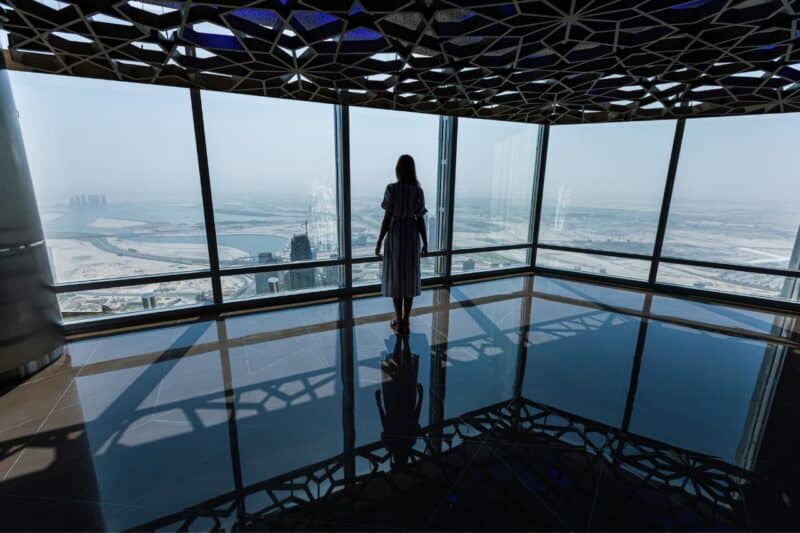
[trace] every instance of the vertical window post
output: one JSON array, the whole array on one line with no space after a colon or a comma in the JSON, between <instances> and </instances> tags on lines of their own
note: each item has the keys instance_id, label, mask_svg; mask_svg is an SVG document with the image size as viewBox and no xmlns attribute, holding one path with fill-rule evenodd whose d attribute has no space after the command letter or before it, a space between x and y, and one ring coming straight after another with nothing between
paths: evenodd
<instances>
[{"instance_id":1,"label":"vertical window post","mask_svg":"<svg viewBox=\"0 0 800 533\"><path fill-rule=\"evenodd\" d=\"M212 285L213 301L216 306L221 305L223 300L222 295L217 240L210 180L210 175L204 126L201 94L199 89L193 87L190 92L199 172L203 205L204 220Z\"/></svg>"},{"instance_id":2,"label":"vertical window post","mask_svg":"<svg viewBox=\"0 0 800 533\"><path fill-rule=\"evenodd\" d=\"M538 139L537 146L537 156L534 177L534 183L532 189L532 201L531 218L529 228L529 241L532 245L529 250L528 257L530 268L535 268L539 237L542 205L542 197L544 188L544 184L549 137L550 124L544 124L541 128Z\"/></svg>"},{"instance_id":3,"label":"vertical window post","mask_svg":"<svg viewBox=\"0 0 800 533\"><path fill-rule=\"evenodd\" d=\"M337 178L337 200L339 257L344 259L344 288L348 290L352 288L352 249L351 242L352 238L351 225L350 152L349 109L346 104L339 104L334 107L335 119L335 147Z\"/></svg>"},{"instance_id":4,"label":"vertical window post","mask_svg":"<svg viewBox=\"0 0 800 533\"><path fill-rule=\"evenodd\" d=\"M686 119L682 118L677 121L675 131L668 169L660 214L649 275L648 282L651 287L656 283L659 263L661 257L663 244L673 191L678 162L685 126Z\"/></svg>"},{"instance_id":5,"label":"vertical window post","mask_svg":"<svg viewBox=\"0 0 800 533\"><path fill-rule=\"evenodd\" d=\"M437 182L439 204L436 210L437 219L439 223L437 229L436 244L445 254L439 257L437 264L437 276L451 277L453 238L454 201L455 187L457 138L457 117L440 116L439 124L439 164Z\"/></svg>"}]
</instances>

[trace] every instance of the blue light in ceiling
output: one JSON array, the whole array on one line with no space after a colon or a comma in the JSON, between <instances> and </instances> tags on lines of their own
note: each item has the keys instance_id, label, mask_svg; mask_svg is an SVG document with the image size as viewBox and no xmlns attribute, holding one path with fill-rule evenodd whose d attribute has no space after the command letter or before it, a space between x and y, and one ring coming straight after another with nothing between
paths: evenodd
<instances>
[{"instance_id":1,"label":"blue light in ceiling","mask_svg":"<svg viewBox=\"0 0 800 533\"><path fill-rule=\"evenodd\" d=\"M685 2L672 6L670 9L678 10L689 9L700 7L710 2L712 0L691 0L686 2Z\"/></svg>"},{"instance_id":2,"label":"blue light in ceiling","mask_svg":"<svg viewBox=\"0 0 800 533\"><path fill-rule=\"evenodd\" d=\"M298 11L293 14L293 18L305 29L310 30L338 20L335 16L324 12L306 11Z\"/></svg>"},{"instance_id":3,"label":"blue light in ceiling","mask_svg":"<svg viewBox=\"0 0 800 533\"><path fill-rule=\"evenodd\" d=\"M240 8L242 9L237 9L231 12L231 14L253 23L268 26L275 26L278 21L278 16L272 10L253 8Z\"/></svg>"},{"instance_id":4,"label":"blue light in ceiling","mask_svg":"<svg viewBox=\"0 0 800 533\"><path fill-rule=\"evenodd\" d=\"M516 9L514 5L512 4L505 4L507 5L500 6L499 9L502 16L507 17L516 14Z\"/></svg>"},{"instance_id":5,"label":"blue light in ceiling","mask_svg":"<svg viewBox=\"0 0 800 533\"><path fill-rule=\"evenodd\" d=\"M348 12L348 16L352 16L365 11L359 2L356 2L352 9Z\"/></svg>"},{"instance_id":6,"label":"blue light in ceiling","mask_svg":"<svg viewBox=\"0 0 800 533\"><path fill-rule=\"evenodd\" d=\"M377 40L383 38L382 34L367 28L357 28L347 32L343 36L343 40L348 41L358 41Z\"/></svg>"},{"instance_id":7,"label":"blue light in ceiling","mask_svg":"<svg viewBox=\"0 0 800 533\"><path fill-rule=\"evenodd\" d=\"M188 27L184 29L183 37L196 44L205 48L241 51L243 48L237 39L232 36L212 34L200 33Z\"/></svg>"}]
</instances>

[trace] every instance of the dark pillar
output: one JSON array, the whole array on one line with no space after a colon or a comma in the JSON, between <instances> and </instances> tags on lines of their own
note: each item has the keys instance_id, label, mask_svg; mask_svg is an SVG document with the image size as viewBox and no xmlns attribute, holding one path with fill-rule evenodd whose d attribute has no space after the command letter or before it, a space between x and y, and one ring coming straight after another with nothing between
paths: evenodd
<instances>
[{"instance_id":1,"label":"dark pillar","mask_svg":"<svg viewBox=\"0 0 800 533\"><path fill-rule=\"evenodd\" d=\"M0 197L0 382L22 378L38 370L61 355L63 348L63 341L58 304L55 294L39 215L8 75L2 54L0 57L0 182L2 186Z\"/></svg>"}]
</instances>

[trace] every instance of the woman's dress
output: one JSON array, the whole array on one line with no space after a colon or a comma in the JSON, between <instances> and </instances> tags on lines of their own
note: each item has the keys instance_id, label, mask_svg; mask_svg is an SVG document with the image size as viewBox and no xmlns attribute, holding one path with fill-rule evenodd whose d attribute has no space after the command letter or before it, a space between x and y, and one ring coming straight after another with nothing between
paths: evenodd
<instances>
[{"instance_id":1,"label":"woman's dress","mask_svg":"<svg viewBox=\"0 0 800 533\"><path fill-rule=\"evenodd\" d=\"M384 296L395 298L410 298L421 294L421 279L420 264L421 242L416 222L427 212L422 188L415 184L395 183L387 185L381 207L392 214L391 225L386 237L383 257L382 292Z\"/></svg>"}]
</instances>

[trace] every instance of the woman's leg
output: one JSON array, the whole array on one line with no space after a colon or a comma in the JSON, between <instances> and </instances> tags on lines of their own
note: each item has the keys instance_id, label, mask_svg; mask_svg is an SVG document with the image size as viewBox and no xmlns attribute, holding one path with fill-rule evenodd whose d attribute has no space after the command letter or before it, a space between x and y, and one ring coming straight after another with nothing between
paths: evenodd
<instances>
[{"instance_id":1,"label":"woman's leg","mask_svg":"<svg viewBox=\"0 0 800 533\"><path fill-rule=\"evenodd\" d=\"M398 325L402 323L402 298L397 297L393 298L393 302L396 316L396 322Z\"/></svg>"},{"instance_id":2,"label":"woman's leg","mask_svg":"<svg viewBox=\"0 0 800 533\"><path fill-rule=\"evenodd\" d=\"M410 314L413 302L413 297L408 297L403 300L404 310L403 319L407 325L410 318Z\"/></svg>"}]
</instances>

